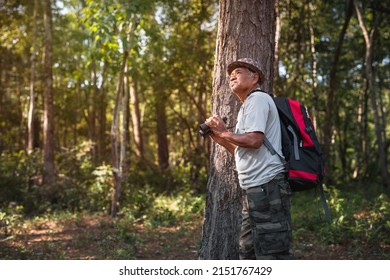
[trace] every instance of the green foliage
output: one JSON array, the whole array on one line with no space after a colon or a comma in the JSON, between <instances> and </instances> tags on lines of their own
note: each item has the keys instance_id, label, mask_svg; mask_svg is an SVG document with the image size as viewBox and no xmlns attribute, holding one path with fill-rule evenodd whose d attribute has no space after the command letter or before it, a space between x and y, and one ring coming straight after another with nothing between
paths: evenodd
<instances>
[{"instance_id":1,"label":"green foliage","mask_svg":"<svg viewBox=\"0 0 390 280\"><path fill-rule=\"evenodd\" d=\"M35 199L39 195L39 191L36 186L37 181L41 180L40 173L41 175L41 155L39 151L35 151L31 154L27 155L22 151L18 153L1 153L0 158L0 207L8 207L8 203L17 204L24 204L27 209L34 203Z\"/></svg>"},{"instance_id":2,"label":"green foliage","mask_svg":"<svg viewBox=\"0 0 390 280\"><path fill-rule=\"evenodd\" d=\"M297 243L303 243L313 235L319 235L322 242L327 245L331 244L336 245L340 244L349 248L348 254L354 259L365 257L372 255L382 255L383 259L389 257L385 251L390 243L390 198L384 193L379 194L367 186L366 189L352 186L344 189L328 188L327 192L328 203L331 210L332 222L328 223L323 220L322 206L319 200L319 195L308 193L297 193L294 197L292 209L293 223L293 233Z\"/></svg>"},{"instance_id":3,"label":"green foliage","mask_svg":"<svg viewBox=\"0 0 390 280\"><path fill-rule=\"evenodd\" d=\"M205 201L203 195L197 195L192 191L185 189L182 191L172 194L157 194L149 185L145 185L144 187L123 196L119 216L125 216L128 220L141 221L151 226L165 225L169 225L180 220L188 221L192 217L195 215L202 215Z\"/></svg>"},{"instance_id":4,"label":"green foliage","mask_svg":"<svg viewBox=\"0 0 390 280\"><path fill-rule=\"evenodd\" d=\"M182 193L175 196L165 196L161 195L157 197L151 202L151 206L142 217L147 222L154 226L163 225L169 225L173 224L179 220L187 221L196 214L202 214L204 207L204 198Z\"/></svg>"},{"instance_id":5,"label":"green foliage","mask_svg":"<svg viewBox=\"0 0 390 280\"><path fill-rule=\"evenodd\" d=\"M14 228L19 226L24 215L23 214L23 207L18 205L12 204L11 204L5 209L1 209L0 207L0 234L2 233L6 236L13 233Z\"/></svg>"}]
</instances>

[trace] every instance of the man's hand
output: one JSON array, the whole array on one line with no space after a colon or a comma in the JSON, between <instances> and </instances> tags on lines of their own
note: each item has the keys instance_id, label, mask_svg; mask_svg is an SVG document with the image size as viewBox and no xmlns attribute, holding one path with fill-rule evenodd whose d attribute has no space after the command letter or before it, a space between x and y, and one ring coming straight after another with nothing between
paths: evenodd
<instances>
[{"instance_id":1,"label":"man's hand","mask_svg":"<svg viewBox=\"0 0 390 280\"><path fill-rule=\"evenodd\" d=\"M227 129L225 123L221 117L216 115L214 115L206 120L205 123L208 127L209 126L213 133L212 135L215 136L219 137L221 134L222 133L227 131Z\"/></svg>"},{"instance_id":2,"label":"man's hand","mask_svg":"<svg viewBox=\"0 0 390 280\"><path fill-rule=\"evenodd\" d=\"M228 131L224 122L221 117L215 115L215 116L208 118L205 122L206 125L209 126L212 131L211 138L217 143L223 146L228 149L231 154L234 154L234 151L237 146L245 148L257 149L260 148L263 143L264 138L264 134L258 131L241 134L237 134Z\"/></svg>"},{"instance_id":3,"label":"man's hand","mask_svg":"<svg viewBox=\"0 0 390 280\"><path fill-rule=\"evenodd\" d=\"M228 132L225 123L221 117L216 115L215 116L208 118L205 122L206 125L209 126L212 131L211 136L210 134L211 139L220 145L224 147L233 155L236 147L237 146L222 137L222 133L224 133Z\"/></svg>"}]
</instances>

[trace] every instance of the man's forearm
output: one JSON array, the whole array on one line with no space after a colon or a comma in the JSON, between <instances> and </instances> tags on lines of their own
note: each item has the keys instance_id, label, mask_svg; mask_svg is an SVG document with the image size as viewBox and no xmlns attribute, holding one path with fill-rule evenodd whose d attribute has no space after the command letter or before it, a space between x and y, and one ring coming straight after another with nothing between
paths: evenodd
<instances>
[{"instance_id":1,"label":"man's forearm","mask_svg":"<svg viewBox=\"0 0 390 280\"><path fill-rule=\"evenodd\" d=\"M258 132L254 132L243 134L237 134L227 131L219 134L219 137L225 141L231 143L232 145L247 148L257 149L258 148L263 144L263 141L264 137L262 133Z\"/></svg>"},{"instance_id":2,"label":"man's forearm","mask_svg":"<svg viewBox=\"0 0 390 280\"><path fill-rule=\"evenodd\" d=\"M234 155L235 148L238 147L232 143L228 141L227 140L215 135L211 135L211 138L217 143L225 148L229 151L231 155Z\"/></svg>"}]
</instances>

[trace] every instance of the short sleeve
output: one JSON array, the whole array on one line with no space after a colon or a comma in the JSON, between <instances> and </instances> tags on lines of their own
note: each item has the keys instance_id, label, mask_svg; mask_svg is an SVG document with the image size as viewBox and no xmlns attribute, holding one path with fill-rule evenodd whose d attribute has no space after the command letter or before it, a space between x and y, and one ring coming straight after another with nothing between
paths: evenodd
<instances>
[{"instance_id":1,"label":"short sleeve","mask_svg":"<svg viewBox=\"0 0 390 280\"><path fill-rule=\"evenodd\" d=\"M269 101L264 94L251 94L246 101L244 113L244 129L245 133L254 132L260 132L264 133L265 131L270 109Z\"/></svg>"}]
</instances>

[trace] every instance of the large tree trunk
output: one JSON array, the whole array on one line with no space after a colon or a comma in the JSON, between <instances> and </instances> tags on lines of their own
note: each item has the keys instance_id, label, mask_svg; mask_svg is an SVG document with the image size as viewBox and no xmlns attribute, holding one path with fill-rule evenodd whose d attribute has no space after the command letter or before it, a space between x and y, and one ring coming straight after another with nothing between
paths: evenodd
<instances>
[{"instance_id":1,"label":"large tree trunk","mask_svg":"<svg viewBox=\"0 0 390 280\"><path fill-rule=\"evenodd\" d=\"M387 166L387 155L384 141L383 137L385 128L381 126L381 121L379 113L378 104L375 91L374 78L374 73L372 68L373 58L373 45L374 37L376 26L376 21L374 24L370 33L368 31L356 0L353 0L354 5L357 16L364 38L366 46L365 57L365 61L366 73L371 100L372 107L374 116L375 132L377 137L378 147L378 154L379 162L378 160L379 167L381 171L383 181L383 185L386 189L390 185Z\"/></svg>"},{"instance_id":2,"label":"large tree trunk","mask_svg":"<svg viewBox=\"0 0 390 280\"><path fill-rule=\"evenodd\" d=\"M45 34L44 47L45 45L44 62L44 111L43 115L44 121L43 120L44 150L44 159L43 178L43 182L48 185L49 189L53 187L55 180L54 147L55 149L54 128L54 119L53 96L53 88L52 65L52 17L51 0L45 0L45 14L44 18Z\"/></svg>"},{"instance_id":3,"label":"large tree trunk","mask_svg":"<svg viewBox=\"0 0 390 280\"><path fill-rule=\"evenodd\" d=\"M239 106L238 100L229 90L226 70L229 63L239 58L250 57L257 59L263 67L267 79L262 86L263 90L271 92L272 88L274 65L275 27L275 1L268 1L220 0L218 40L215 58L212 103L212 113L228 117L227 126L235 125ZM238 251L239 231L242 193L234 169L234 159L225 149L213 143L211 149L211 155L210 172L207 187L207 194L203 235L200 253L200 259L239 259Z\"/></svg>"}]
</instances>

